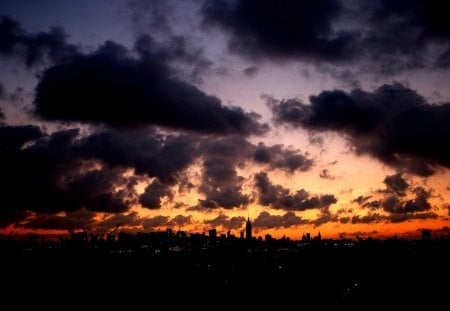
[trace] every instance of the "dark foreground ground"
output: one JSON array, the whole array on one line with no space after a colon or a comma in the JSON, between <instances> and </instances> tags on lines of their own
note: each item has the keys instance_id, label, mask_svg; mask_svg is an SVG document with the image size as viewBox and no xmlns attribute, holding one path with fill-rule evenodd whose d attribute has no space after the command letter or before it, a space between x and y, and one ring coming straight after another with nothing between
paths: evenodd
<instances>
[{"instance_id":1,"label":"dark foreground ground","mask_svg":"<svg viewBox=\"0 0 450 311\"><path fill-rule=\"evenodd\" d=\"M320 309L327 307L364 310L397 307L407 308L446 309L450 303L450 261L448 241L436 243L392 245L377 243L348 246L315 245L278 247L240 245L236 246L215 244L201 249L167 249L156 252L144 252L128 248L102 249L73 248L39 249L28 248L3 249L0 256L1 270L1 300L4 304L12 302L16 309L30 305L37 307L90 309L111 306L132 309L172 309L181 307L211 310L233 308L269 309L284 310Z\"/></svg>"}]
</instances>

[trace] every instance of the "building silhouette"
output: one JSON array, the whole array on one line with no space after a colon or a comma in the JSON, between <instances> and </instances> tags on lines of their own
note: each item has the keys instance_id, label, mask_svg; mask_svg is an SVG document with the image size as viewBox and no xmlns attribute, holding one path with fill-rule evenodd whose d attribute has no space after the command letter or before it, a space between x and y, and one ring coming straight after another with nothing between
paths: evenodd
<instances>
[{"instance_id":1,"label":"building silhouette","mask_svg":"<svg viewBox=\"0 0 450 311\"><path fill-rule=\"evenodd\" d=\"M249 217L248 218L246 225L246 238L247 240L251 240L252 238L252 227Z\"/></svg>"}]
</instances>

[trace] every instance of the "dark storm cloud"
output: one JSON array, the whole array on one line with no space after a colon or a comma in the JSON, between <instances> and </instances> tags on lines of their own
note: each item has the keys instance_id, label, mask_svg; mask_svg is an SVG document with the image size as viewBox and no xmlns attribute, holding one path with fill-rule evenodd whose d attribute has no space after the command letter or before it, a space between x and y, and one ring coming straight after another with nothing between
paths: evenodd
<instances>
[{"instance_id":1,"label":"dark storm cloud","mask_svg":"<svg viewBox=\"0 0 450 311\"><path fill-rule=\"evenodd\" d=\"M246 113L239 107L225 107L217 97L207 95L194 86L176 78L163 56L157 52L141 51L139 57L132 57L124 47L109 41L102 45L93 53L79 56L66 63L57 65L45 70L36 88L35 106L37 114L47 120L76 121L107 124L117 126L132 126L150 124L176 129L190 130L210 134L261 134L268 130L267 126L258 122L259 116L255 113Z\"/></svg>"},{"instance_id":2,"label":"dark storm cloud","mask_svg":"<svg viewBox=\"0 0 450 311\"><path fill-rule=\"evenodd\" d=\"M317 218L310 221L309 223L316 227L320 226L326 223L335 222L339 221L338 215L330 213L328 205L320 210L320 213Z\"/></svg>"},{"instance_id":3,"label":"dark storm cloud","mask_svg":"<svg viewBox=\"0 0 450 311\"><path fill-rule=\"evenodd\" d=\"M5 204L9 209L30 210L52 213L60 211L72 211L83 206L91 210L99 211L116 212L126 210L133 201L134 191L131 187L135 184L133 178L123 178L124 169L106 167L98 168L87 159L80 159L72 149L78 133L77 129L56 132L48 136L43 136L37 127L27 127L7 127L2 129L10 133L7 140L2 140L2 158L1 162L4 180ZM21 189L22 195L18 196L12 195L17 189ZM40 137L25 148L24 143Z\"/></svg>"},{"instance_id":4,"label":"dark storm cloud","mask_svg":"<svg viewBox=\"0 0 450 311\"><path fill-rule=\"evenodd\" d=\"M228 44L230 51L251 58L273 58L279 60L287 58L298 58L310 60L323 60L335 62L346 60L352 57L355 52L353 48L354 34L347 32L333 30L332 24L344 9L339 1L330 0L316 1L273 1L269 0L259 1L255 0L245 1L237 1L220 1L206 2L202 9L203 23L205 27L217 26L229 34L230 38Z\"/></svg>"},{"instance_id":5,"label":"dark storm cloud","mask_svg":"<svg viewBox=\"0 0 450 311\"><path fill-rule=\"evenodd\" d=\"M391 213L387 215L384 215L376 213L370 213L366 215L362 216L358 215L354 215L351 219L351 224L360 224L383 223L398 223L416 219L420 220L429 219L436 219L440 216L433 212L420 212L418 213Z\"/></svg>"},{"instance_id":6,"label":"dark storm cloud","mask_svg":"<svg viewBox=\"0 0 450 311\"><path fill-rule=\"evenodd\" d=\"M132 227L142 226L142 219L139 217L138 213L133 211L127 214L123 213L119 213L108 216L103 219L94 225L101 230L109 231L114 230L119 227L124 225Z\"/></svg>"},{"instance_id":7,"label":"dark storm cloud","mask_svg":"<svg viewBox=\"0 0 450 311\"><path fill-rule=\"evenodd\" d=\"M299 225L308 223L300 217L295 215L295 213L291 211L288 212L283 215L272 215L264 211L259 214L258 217L254 220L253 225L256 228L270 229L273 228L288 228Z\"/></svg>"},{"instance_id":8,"label":"dark storm cloud","mask_svg":"<svg viewBox=\"0 0 450 311\"><path fill-rule=\"evenodd\" d=\"M412 213L408 214L400 213L396 213L390 214L388 218L389 222L396 223L403 222L416 219L419 220L432 219L436 219L440 216L433 212L422 212L420 213Z\"/></svg>"},{"instance_id":9,"label":"dark storm cloud","mask_svg":"<svg viewBox=\"0 0 450 311\"><path fill-rule=\"evenodd\" d=\"M104 168L91 170L77 174L66 185L69 196L73 198L74 203L80 206L84 206L93 211L97 211L115 213L127 211L132 204L136 202L136 194L134 190L136 183L135 178L124 177L126 170L119 168L112 168L106 167ZM121 187L116 191L115 189Z\"/></svg>"},{"instance_id":10,"label":"dark storm cloud","mask_svg":"<svg viewBox=\"0 0 450 311\"><path fill-rule=\"evenodd\" d=\"M337 202L337 200L334 196L329 194L311 197L307 191L303 189L297 191L292 194L290 190L279 185L274 185L269 179L266 172L257 173L254 178L256 187L258 191L258 197L259 203L265 206L270 206L275 209L293 210L298 211L303 211L308 209L325 208Z\"/></svg>"},{"instance_id":11,"label":"dark storm cloud","mask_svg":"<svg viewBox=\"0 0 450 311\"><path fill-rule=\"evenodd\" d=\"M172 218L169 222L169 225L172 226L183 226L191 223L192 219L192 216L176 215L176 216Z\"/></svg>"},{"instance_id":12,"label":"dark storm cloud","mask_svg":"<svg viewBox=\"0 0 450 311\"><path fill-rule=\"evenodd\" d=\"M48 135L35 126L1 126L0 131L0 165L3 180L2 195L4 202L1 209L2 219L16 222L23 219L28 215L26 211L33 211L43 213L72 212L84 207L89 210L116 213L124 212L139 201L135 186L147 177L158 177L149 186L140 200L150 206L148 198L152 198L152 208L159 204L161 197L170 195L167 188L176 182L181 172L189 166L196 157L196 143L184 135L160 135L151 130L125 131L104 130L81 137L78 129L64 130ZM135 175L130 176L129 169L134 169ZM17 196L17 189L21 190L21 195Z\"/></svg>"},{"instance_id":13,"label":"dark storm cloud","mask_svg":"<svg viewBox=\"0 0 450 311\"><path fill-rule=\"evenodd\" d=\"M221 207L228 209L245 206L250 202L250 198L242 193L242 186L244 181L244 177L238 175L237 166L243 166L250 156L253 146L246 140L241 137L225 137L220 139L210 140L206 139L200 146L200 153L203 159L201 184L198 190L205 195L205 199L200 200L200 206L208 209Z\"/></svg>"},{"instance_id":14,"label":"dark storm cloud","mask_svg":"<svg viewBox=\"0 0 450 311\"><path fill-rule=\"evenodd\" d=\"M197 143L192 136L186 135L171 135L163 136L147 128L147 130L131 131L125 131L107 130L96 132L79 140L75 146L76 152L84 157L99 159L113 166L133 167L136 174L145 174L151 177L157 177L162 183L173 183L179 178L179 173L188 167L196 157L196 153Z\"/></svg>"},{"instance_id":15,"label":"dark storm cloud","mask_svg":"<svg viewBox=\"0 0 450 311\"><path fill-rule=\"evenodd\" d=\"M352 224L360 224L358 223L367 224L374 223L385 222L386 220L386 216L378 214L379 213L373 213L375 214L370 214L362 216L358 215L356 215L352 216L351 221Z\"/></svg>"},{"instance_id":16,"label":"dark storm cloud","mask_svg":"<svg viewBox=\"0 0 450 311\"><path fill-rule=\"evenodd\" d=\"M294 149L286 148L282 145L267 146L263 143L260 142L257 146L255 152L254 150L253 158L255 162L268 164L271 168L276 169L284 169L290 172L293 172L297 170L303 171L307 171L314 165L314 161L305 155L301 154L299 150Z\"/></svg>"},{"instance_id":17,"label":"dark storm cloud","mask_svg":"<svg viewBox=\"0 0 450 311\"><path fill-rule=\"evenodd\" d=\"M397 174L386 176L383 182L386 186L386 191L389 192L394 193L400 196L404 196L405 195L405 191L409 188L409 185L404 178L403 178L401 173L397 173Z\"/></svg>"},{"instance_id":18,"label":"dark storm cloud","mask_svg":"<svg viewBox=\"0 0 450 311\"><path fill-rule=\"evenodd\" d=\"M241 193L244 180L243 176L239 176L233 164L225 159L208 159L203 163L202 182L201 186L199 188L200 192L204 193L207 199L200 202L203 207L212 208L220 207L228 209L236 207L246 206L250 201L248 196Z\"/></svg>"},{"instance_id":19,"label":"dark storm cloud","mask_svg":"<svg viewBox=\"0 0 450 311\"><path fill-rule=\"evenodd\" d=\"M43 136L43 134L39 127L32 125L26 125L24 126L4 126L0 127L0 145L2 152L1 157L5 156L6 157L10 156L14 156L14 153L19 151L22 146L27 142L35 140Z\"/></svg>"},{"instance_id":20,"label":"dark storm cloud","mask_svg":"<svg viewBox=\"0 0 450 311\"><path fill-rule=\"evenodd\" d=\"M428 176L434 173L435 165L450 167L450 147L443 142L450 141L450 103L430 104L424 98L414 91L405 87L398 83L390 85L384 85L372 92L355 89L349 93L342 91L325 91L316 96L310 96L310 105L294 99L284 100L278 102L272 99L268 99L268 104L272 111L275 122L308 129L314 131L334 131L344 134L357 154L369 154L389 165L422 176Z\"/></svg>"},{"instance_id":21,"label":"dark storm cloud","mask_svg":"<svg viewBox=\"0 0 450 311\"><path fill-rule=\"evenodd\" d=\"M250 59L261 59L280 60L295 59L308 62L351 65L358 70L372 73L393 74L403 71L424 68L448 68L449 60L448 46L450 42L450 23L445 13L447 9L445 2L420 0L414 1L368 1L350 2L329 0L319 1L249 1L240 0L236 1L220 1L206 2L202 9L203 25L207 27L216 27L228 34L228 47L230 51ZM336 67L325 68L319 67L322 72L327 71L334 77L348 86L359 87L359 82L356 78L356 74L349 70Z\"/></svg>"},{"instance_id":22,"label":"dark storm cloud","mask_svg":"<svg viewBox=\"0 0 450 311\"><path fill-rule=\"evenodd\" d=\"M386 176L383 182L387 188L378 190L373 195L365 196L360 196L352 201L359 204L362 207L371 210L366 216L354 215L352 218L352 223L392 222L394 223L406 221L413 219L422 219L437 218L438 215L430 211L432 206L428 199L432 196L432 189L428 190L422 187L413 187L407 183L400 173ZM381 193L382 197L374 200L371 200L376 194L378 197ZM372 213L378 211L382 210L388 214Z\"/></svg>"},{"instance_id":23,"label":"dark storm cloud","mask_svg":"<svg viewBox=\"0 0 450 311\"><path fill-rule=\"evenodd\" d=\"M395 196L390 196L385 199L382 203L382 207L386 212L395 213L399 213L403 214L407 213L411 213L427 211L431 209L431 205L428 201L430 194L422 188L416 194L416 198L409 200L401 200Z\"/></svg>"},{"instance_id":24,"label":"dark storm cloud","mask_svg":"<svg viewBox=\"0 0 450 311\"><path fill-rule=\"evenodd\" d=\"M164 41L155 41L154 38L147 33L139 37L135 44L135 50L142 56L156 56L162 61L164 61L177 68L177 74L188 79L198 83L203 83L202 75L210 69L213 64L204 54L203 48L198 47L185 35L164 35Z\"/></svg>"},{"instance_id":25,"label":"dark storm cloud","mask_svg":"<svg viewBox=\"0 0 450 311\"><path fill-rule=\"evenodd\" d=\"M169 217L167 216L157 215L157 216L149 218L145 218L142 222L142 225L145 231L146 230L164 226L167 226L169 222Z\"/></svg>"},{"instance_id":26,"label":"dark storm cloud","mask_svg":"<svg viewBox=\"0 0 450 311\"><path fill-rule=\"evenodd\" d=\"M37 229L48 229L59 230L78 229L82 229L92 227L95 223L94 216L95 218L95 213L91 211L84 209L80 209L80 210L68 213L64 215L52 214L38 214L22 225L24 228Z\"/></svg>"},{"instance_id":27,"label":"dark storm cloud","mask_svg":"<svg viewBox=\"0 0 450 311\"><path fill-rule=\"evenodd\" d=\"M162 184L158 179L154 179L145 189L144 193L140 194L139 201L143 207L151 209L157 209L161 208L161 199L164 197L172 198L172 193L169 186L166 184Z\"/></svg>"},{"instance_id":28,"label":"dark storm cloud","mask_svg":"<svg viewBox=\"0 0 450 311\"><path fill-rule=\"evenodd\" d=\"M270 169L277 169L286 171L291 173L297 171L307 171L313 166L314 161L297 149L287 148L283 145L279 145L267 146L261 142L255 145L242 137L238 136L228 136L212 140L206 139L201 141L198 151L198 153L202 160L202 181L199 188L200 192L206 195L205 199L200 200L200 206L207 208L230 208L244 206L250 202L249 196L242 194L242 186L245 180L244 177L238 175L238 168L243 168L250 162L265 165Z\"/></svg>"},{"instance_id":29,"label":"dark storm cloud","mask_svg":"<svg viewBox=\"0 0 450 311\"><path fill-rule=\"evenodd\" d=\"M46 61L57 63L63 62L72 58L78 54L78 47L74 45L70 44L66 40L68 36L62 28L56 27L52 27L49 32L30 33L26 32L18 23L9 17L3 16L0 19L0 55L7 57L14 57L24 61L27 67L39 64Z\"/></svg>"},{"instance_id":30,"label":"dark storm cloud","mask_svg":"<svg viewBox=\"0 0 450 311\"><path fill-rule=\"evenodd\" d=\"M220 226L224 228L225 229L233 230L240 229L242 228L246 220L244 217L236 216L238 217L231 217L231 218L223 214L219 214L216 218L210 219L205 220L204 223L213 226L211 227L216 227Z\"/></svg>"},{"instance_id":31,"label":"dark storm cloud","mask_svg":"<svg viewBox=\"0 0 450 311\"><path fill-rule=\"evenodd\" d=\"M371 198L373 198L373 195L369 195L367 196L360 196L356 198L351 201L352 203L356 203L360 206L364 208L374 209L378 209L381 208L382 204L383 203L379 200L374 200L370 201ZM386 190L382 190L379 192L383 193L386 193Z\"/></svg>"},{"instance_id":32,"label":"dark storm cloud","mask_svg":"<svg viewBox=\"0 0 450 311\"><path fill-rule=\"evenodd\" d=\"M427 65L426 53L441 44L448 46L450 39L450 23L445 13L447 9L446 3L442 1L434 1L419 0L415 1L375 1L362 4L357 14L367 15L368 25L372 28L362 37L361 44L370 54L388 73L393 71L411 68L421 67ZM435 65L446 65L438 61Z\"/></svg>"}]
</instances>

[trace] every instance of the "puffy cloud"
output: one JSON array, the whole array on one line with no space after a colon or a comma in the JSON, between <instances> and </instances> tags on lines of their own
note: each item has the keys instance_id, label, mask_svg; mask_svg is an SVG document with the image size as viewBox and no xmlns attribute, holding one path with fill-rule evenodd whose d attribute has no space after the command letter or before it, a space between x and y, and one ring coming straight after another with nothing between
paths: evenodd
<instances>
[{"instance_id":1,"label":"puffy cloud","mask_svg":"<svg viewBox=\"0 0 450 311\"><path fill-rule=\"evenodd\" d=\"M260 213L253 223L253 226L257 228L267 229L276 228L288 228L299 225L307 223L307 221L298 216L296 216L294 212L290 211L282 215L272 215L265 211Z\"/></svg>"},{"instance_id":2,"label":"puffy cloud","mask_svg":"<svg viewBox=\"0 0 450 311\"><path fill-rule=\"evenodd\" d=\"M267 0L261 1L240 1L223 1L206 2L202 9L203 23L207 27L216 26L228 33L230 38L228 44L229 49L233 52L247 57L251 59L270 58L279 60L287 58L296 58L308 60L322 60L336 62L350 59L355 53L352 44L354 35L348 32L333 30L332 24L342 11L343 7L339 1L329 0L316 1L312 2L274 1Z\"/></svg>"},{"instance_id":3,"label":"puffy cloud","mask_svg":"<svg viewBox=\"0 0 450 311\"><path fill-rule=\"evenodd\" d=\"M331 222L335 222L339 221L338 217L336 214L332 214L330 211L328 206L324 206L320 211L320 213L316 219L310 220L310 222L309 223L313 225L315 227L321 226L323 224Z\"/></svg>"},{"instance_id":4,"label":"puffy cloud","mask_svg":"<svg viewBox=\"0 0 450 311\"><path fill-rule=\"evenodd\" d=\"M159 209L161 206L161 198L166 197L172 198L172 193L169 186L161 183L157 178L145 188L144 193L140 195L139 200L143 207L151 209Z\"/></svg>"},{"instance_id":5,"label":"puffy cloud","mask_svg":"<svg viewBox=\"0 0 450 311\"><path fill-rule=\"evenodd\" d=\"M120 213L114 214L110 216L109 215L100 221L95 224L96 227L103 230L108 231L112 230L120 226L127 225L125 226L136 227L142 225L142 218L140 218L137 212L134 211L129 213Z\"/></svg>"},{"instance_id":6,"label":"puffy cloud","mask_svg":"<svg viewBox=\"0 0 450 311\"><path fill-rule=\"evenodd\" d=\"M259 197L259 203L266 206L271 206L272 208L279 209L301 211L309 209L322 208L327 207L337 202L337 200L334 195L328 194L311 197L307 191L303 189L299 190L292 194L289 189L284 188L281 186L272 184L265 172L257 173L254 178Z\"/></svg>"},{"instance_id":7,"label":"puffy cloud","mask_svg":"<svg viewBox=\"0 0 450 311\"><path fill-rule=\"evenodd\" d=\"M145 191L146 199L150 197L157 201L160 197L169 194L164 189L175 182L182 171L190 165L195 158L193 151L195 146L187 136L162 136L151 131L126 132L106 131L97 132L81 137L78 129L65 130L46 135L36 126L2 126L0 130L0 165L2 169L4 181L4 205L2 212L6 218L17 219L12 214L12 210L23 211L29 210L38 212L53 213L64 211L70 212L84 207L90 210L115 213L127 211L130 206L138 202L135 186L144 174L150 177L157 177L156 181ZM14 196L15 189L21 189L24 195ZM136 175L132 176L127 171L134 168Z\"/></svg>"},{"instance_id":8,"label":"puffy cloud","mask_svg":"<svg viewBox=\"0 0 450 311\"><path fill-rule=\"evenodd\" d=\"M372 92L355 89L349 93L337 90L321 92L318 96L310 96L310 105L294 99L278 101L268 99L268 104L272 111L276 122L315 131L333 131L344 134L357 154L369 154L387 164L402 170L422 176L428 176L432 174L436 164L450 168L450 148L442 142L450 140L450 127L447 121L450 117L450 104L430 104L424 98L414 91L405 87L398 83L390 85L384 85Z\"/></svg>"},{"instance_id":9,"label":"puffy cloud","mask_svg":"<svg viewBox=\"0 0 450 311\"><path fill-rule=\"evenodd\" d=\"M226 137L221 139L211 140L205 140L201 147L201 152L203 160L202 167L202 178L199 190L205 195L205 199L200 201L201 206L207 208L216 208L220 207L228 209L244 206L248 204L250 200L248 196L242 193L242 185L244 181L244 177L238 175L236 168L240 164L244 164L251 150L252 145L241 137Z\"/></svg>"},{"instance_id":10,"label":"puffy cloud","mask_svg":"<svg viewBox=\"0 0 450 311\"><path fill-rule=\"evenodd\" d=\"M67 42L68 36L62 28L56 27L52 27L49 32L30 33L26 32L17 22L9 17L3 16L0 19L0 55L8 57L14 57L24 61L27 67L39 64L45 61L49 61L57 63L70 59L78 55L78 47Z\"/></svg>"},{"instance_id":11,"label":"puffy cloud","mask_svg":"<svg viewBox=\"0 0 450 311\"><path fill-rule=\"evenodd\" d=\"M141 52L139 57L131 57L129 50L113 42L108 41L91 54L82 54L68 62L56 65L44 71L36 88L35 107L36 114L47 120L76 121L107 124L115 126L156 125L173 129L188 130L209 134L263 134L267 129L267 125L258 123L258 114L245 112L239 107L230 107L223 105L219 99L204 93L196 87L176 78L163 56L156 51Z\"/></svg>"},{"instance_id":12,"label":"puffy cloud","mask_svg":"<svg viewBox=\"0 0 450 311\"><path fill-rule=\"evenodd\" d=\"M172 218L169 222L169 225L172 226L183 226L191 223L192 221L192 216L176 215L176 216Z\"/></svg>"},{"instance_id":13,"label":"puffy cloud","mask_svg":"<svg viewBox=\"0 0 450 311\"><path fill-rule=\"evenodd\" d=\"M386 222L392 222L394 223L406 221L413 219L433 219L439 216L435 213L430 211L432 206L428 199L431 197L432 190L427 190L422 187L411 187L400 174L387 175L383 181L387 188L376 191L374 195L360 196L351 202L357 203L362 207L372 210L366 215L354 215L351 219L352 224L361 223ZM388 214L374 213L375 210L382 210ZM371 200L374 196L382 194L377 199ZM415 198L410 199L411 196Z\"/></svg>"},{"instance_id":14,"label":"puffy cloud","mask_svg":"<svg viewBox=\"0 0 450 311\"><path fill-rule=\"evenodd\" d=\"M254 161L258 163L262 163L267 164L273 169L284 169L290 172L293 172L297 170L303 171L307 171L314 165L314 161L312 159L308 158L306 154L301 154L299 150L290 149L278 144L277 145L267 146L263 143L260 142L256 147L253 156Z\"/></svg>"},{"instance_id":15,"label":"puffy cloud","mask_svg":"<svg viewBox=\"0 0 450 311\"><path fill-rule=\"evenodd\" d=\"M224 215L226 214L221 214L216 217L216 218L204 220L204 223L213 226L211 227L216 227L220 226L224 228L225 229L233 230L242 228L246 220L244 217L236 216L231 217Z\"/></svg>"},{"instance_id":16,"label":"puffy cloud","mask_svg":"<svg viewBox=\"0 0 450 311\"><path fill-rule=\"evenodd\" d=\"M351 223L354 224L362 223L365 224L374 223L383 222L386 220L386 216L378 214L379 213L372 213L374 214L369 214L361 216L359 215L355 215L351 217Z\"/></svg>"},{"instance_id":17,"label":"puffy cloud","mask_svg":"<svg viewBox=\"0 0 450 311\"><path fill-rule=\"evenodd\" d=\"M146 218L142 221L142 225L145 231L146 230L153 229L158 227L167 226L169 223L169 217L167 216L157 215L157 216Z\"/></svg>"},{"instance_id":18,"label":"puffy cloud","mask_svg":"<svg viewBox=\"0 0 450 311\"><path fill-rule=\"evenodd\" d=\"M137 131L125 131L107 130L96 132L79 140L75 146L76 152L85 157L99 159L111 165L126 167L133 167L136 174L146 174L151 177L155 176L161 181L165 183L172 183L179 177L179 173L190 165L196 157L196 150L197 144L193 137L188 135L161 135L149 129L144 129Z\"/></svg>"},{"instance_id":19,"label":"puffy cloud","mask_svg":"<svg viewBox=\"0 0 450 311\"><path fill-rule=\"evenodd\" d=\"M400 196L404 196L405 195L405 191L409 188L409 185L402 176L402 174L398 173L397 174L386 176L383 182L386 186L386 191L392 193L396 194Z\"/></svg>"},{"instance_id":20,"label":"puffy cloud","mask_svg":"<svg viewBox=\"0 0 450 311\"><path fill-rule=\"evenodd\" d=\"M230 51L254 61L272 60L276 61L295 60L319 64L321 71L327 71L333 76L347 85L358 87L359 83L354 72L340 66L344 64L359 71L389 75L404 71L425 68L448 68L449 61L450 25L445 15L446 5L438 1L419 0L408 2L379 1L371 2L349 2L333 0L326 0L310 2L238 0L206 2L202 9L203 23L209 30L212 26L221 30L228 35L228 47ZM325 66L329 64L337 66Z\"/></svg>"}]
</instances>

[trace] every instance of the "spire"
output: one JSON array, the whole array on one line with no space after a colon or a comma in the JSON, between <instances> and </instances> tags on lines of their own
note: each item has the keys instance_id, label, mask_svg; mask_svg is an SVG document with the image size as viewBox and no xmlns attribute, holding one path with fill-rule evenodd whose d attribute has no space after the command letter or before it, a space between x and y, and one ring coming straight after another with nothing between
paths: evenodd
<instances>
[{"instance_id":1,"label":"spire","mask_svg":"<svg viewBox=\"0 0 450 311\"><path fill-rule=\"evenodd\" d=\"M252 226L249 216L248 217L246 225L246 238L247 240L251 240L252 238Z\"/></svg>"}]
</instances>

